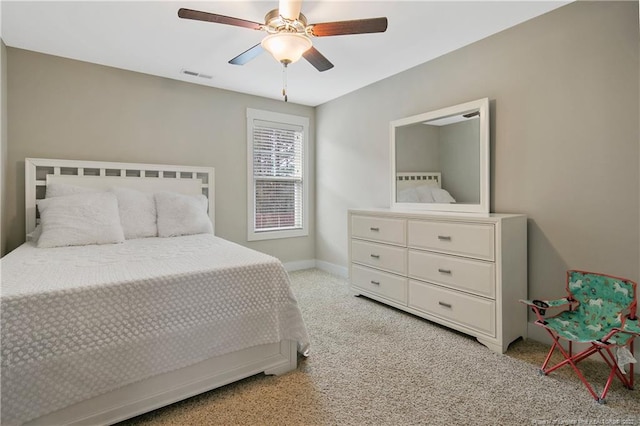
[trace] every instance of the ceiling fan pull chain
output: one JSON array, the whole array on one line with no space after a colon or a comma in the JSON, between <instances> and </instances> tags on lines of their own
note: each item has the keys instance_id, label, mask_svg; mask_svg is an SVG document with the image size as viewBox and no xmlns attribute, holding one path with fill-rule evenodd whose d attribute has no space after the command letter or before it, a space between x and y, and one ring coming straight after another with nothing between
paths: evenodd
<instances>
[{"instance_id":1,"label":"ceiling fan pull chain","mask_svg":"<svg viewBox=\"0 0 640 426\"><path fill-rule=\"evenodd\" d=\"M284 99L284 103L288 101L287 90L287 65L289 65L285 62L283 62L283 82L282 95Z\"/></svg>"}]
</instances>

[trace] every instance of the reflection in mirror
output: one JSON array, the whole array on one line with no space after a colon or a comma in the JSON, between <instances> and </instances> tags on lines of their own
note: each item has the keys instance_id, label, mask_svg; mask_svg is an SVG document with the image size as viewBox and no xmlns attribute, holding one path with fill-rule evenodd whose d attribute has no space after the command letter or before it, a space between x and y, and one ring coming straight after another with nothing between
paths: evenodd
<instances>
[{"instance_id":1,"label":"reflection in mirror","mask_svg":"<svg viewBox=\"0 0 640 426\"><path fill-rule=\"evenodd\" d=\"M472 115L458 115L397 128L396 159L396 168L397 202L409 202L415 188L419 195L431 195L421 187L447 188L433 195L448 195L452 202L478 204L480 197L479 166L479 114ZM436 202L436 198L428 197L419 197L418 202ZM425 171L439 171L440 178L429 177Z\"/></svg>"},{"instance_id":2,"label":"reflection in mirror","mask_svg":"<svg viewBox=\"0 0 640 426\"><path fill-rule=\"evenodd\" d=\"M392 122L391 134L392 144L391 150L392 164L392 205L433 210L488 213L489 200L488 187L488 99L476 101Z\"/></svg>"}]
</instances>

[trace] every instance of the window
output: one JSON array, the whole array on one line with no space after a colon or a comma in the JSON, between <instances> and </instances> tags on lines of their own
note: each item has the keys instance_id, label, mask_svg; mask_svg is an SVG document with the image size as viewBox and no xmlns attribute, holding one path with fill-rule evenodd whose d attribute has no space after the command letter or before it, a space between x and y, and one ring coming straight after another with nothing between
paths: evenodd
<instances>
[{"instance_id":1,"label":"window","mask_svg":"<svg viewBox=\"0 0 640 426\"><path fill-rule=\"evenodd\" d=\"M248 161L248 241L303 236L308 235L308 130L309 118L259 110L247 109Z\"/></svg>"}]
</instances>

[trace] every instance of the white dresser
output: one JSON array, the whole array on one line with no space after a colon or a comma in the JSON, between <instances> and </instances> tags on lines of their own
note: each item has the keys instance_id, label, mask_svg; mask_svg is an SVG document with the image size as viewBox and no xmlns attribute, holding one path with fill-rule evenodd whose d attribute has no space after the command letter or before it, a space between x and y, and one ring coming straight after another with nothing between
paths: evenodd
<instances>
[{"instance_id":1,"label":"white dresser","mask_svg":"<svg viewBox=\"0 0 640 426\"><path fill-rule=\"evenodd\" d=\"M504 353L511 342L520 337L526 337L527 309L518 300L527 298L527 245L526 216L511 214L472 215L428 213L379 209L381 210L350 210L348 215L349 231L349 272L352 291L475 337L478 341L494 351Z\"/></svg>"}]
</instances>

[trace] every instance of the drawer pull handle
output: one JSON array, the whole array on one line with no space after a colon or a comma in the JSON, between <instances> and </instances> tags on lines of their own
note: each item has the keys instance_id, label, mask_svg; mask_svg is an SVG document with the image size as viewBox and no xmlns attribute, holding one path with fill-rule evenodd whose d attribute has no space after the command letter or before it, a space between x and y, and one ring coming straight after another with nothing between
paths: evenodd
<instances>
[{"instance_id":1,"label":"drawer pull handle","mask_svg":"<svg viewBox=\"0 0 640 426\"><path fill-rule=\"evenodd\" d=\"M438 238L439 240L444 241L451 241L451 236L447 236L439 235Z\"/></svg>"},{"instance_id":2,"label":"drawer pull handle","mask_svg":"<svg viewBox=\"0 0 640 426\"><path fill-rule=\"evenodd\" d=\"M371 284L378 285L380 285L380 282L378 281L371 280L371 282L370 280Z\"/></svg>"},{"instance_id":3,"label":"drawer pull handle","mask_svg":"<svg viewBox=\"0 0 640 426\"><path fill-rule=\"evenodd\" d=\"M439 272L445 274L451 274L451 270L447 269L443 269L439 268L438 271Z\"/></svg>"},{"instance_id":4,"label":"drawer pull handle","mask_svg":"<svg viewBox=\"0 0 640 426\"><path fill-rule=\"evenodd\" d=\"M370 230L376 232L378 232L380 230L379 227L370 227Z\"/></svg>"},{"instance_id":5,"label":"drawer pull handle","mask_svg":"<svg viewBox=\"0 0 640 426\"><path fill-rule=\"evenodd\" d=\"M452 305L451 304L440 301L437 303L441 306L451 309L452 307Z\"/></svg>"},{"instance_id":6,"label":"drawer pull handle","mask_svg":"<svg viewBox=\"0 0 640 426\"><path fill-rule=\"evenodd\" d=\"M370 254L370 257L375 259L379 259L380 257L380 255L374 254Z\"/></svg>"}]
</instances>

